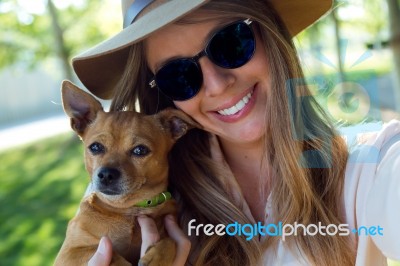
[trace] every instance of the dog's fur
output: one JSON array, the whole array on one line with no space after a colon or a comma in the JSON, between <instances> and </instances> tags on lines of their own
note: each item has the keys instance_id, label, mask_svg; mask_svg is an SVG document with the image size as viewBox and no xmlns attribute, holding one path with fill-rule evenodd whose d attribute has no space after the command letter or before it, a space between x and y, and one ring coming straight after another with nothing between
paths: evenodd
<instances>
[{"instance_id":1,"label":"dog's fur","mask_svg":"<svg viewBox=\"0 0 400 266\"><path fill-rule=\"evenodd\" d=\"M140 228L137 222L137 216L142 214L151 217L155 220L160 233L160 241L148 249L144 257L140 259L139 265L171 265L175 257L176 249L174 241L166 235L163 219L167 213L176 214L176 204L174 200L169 200L155 207L135 207L134 205L142 200L149 199L162 192L166 191L168 183L168 163L167 154L177 139L184 135L188 129L198 125L189 117L182 112L174 109L169 109L152 116L148 116L138 113L129 111L117 112L104 112L100 103L94 97L65 80L62 85L62 99L65 112L70 117L72 129L79 135L85 146L85 166L91 178L91 192L81 202L79 211L69 224L67 229L66 238L56 259L55 265L85 265L94 254L103 235L111 239L113 247L113 257L111 265L137 265L140 256L141 238Z\"/></svg>"}]
</instances>

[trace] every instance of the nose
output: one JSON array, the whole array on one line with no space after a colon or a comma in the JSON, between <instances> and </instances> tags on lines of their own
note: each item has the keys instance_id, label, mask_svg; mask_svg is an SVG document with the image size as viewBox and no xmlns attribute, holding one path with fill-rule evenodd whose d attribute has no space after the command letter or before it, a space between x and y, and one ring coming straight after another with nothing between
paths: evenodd
<instances>
[{"instance_id":1,"label":"nose","mask_svg":"<svg viewBox=\"0 0 400 266\"><path fill-rule=\"evenodd\" d=\"M121 176L121 172L114 168L105 167L101 168L97 175L99 180L101 184L105 186L109 186L115 184L117 181Z\"/></svg>"},{"instance_id":2,"label":"nose","mask_svg":"<svg viewBox=\"0 0 400 266\"><path fill-rule=\"evenodd\" d=\"M203 86L204 92L206 96L211 97L217 96L221 94L226 90L230 88L234 83L236 79L235 75L231 69L225 69L218 66L211 62L207 57L202 57L199 61L203 75Z\"/></svg>"}]
</instances>

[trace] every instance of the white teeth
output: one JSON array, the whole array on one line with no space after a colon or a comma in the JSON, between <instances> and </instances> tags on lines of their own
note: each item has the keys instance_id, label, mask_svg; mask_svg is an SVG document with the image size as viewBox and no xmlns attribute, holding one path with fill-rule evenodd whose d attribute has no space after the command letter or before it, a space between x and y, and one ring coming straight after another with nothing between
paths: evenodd
<instances>
[{"instance_id":1,"label":"white teeth","mask_svg":"<svg viewBox=\"0 0 400 266\"><path fill-rule=\"evenodd\" d=\"M253 91L251 91L237 103L233 106L229 108L218 111L218 113L225 116L232 115L242 110L249 101L252 95Z\"/></svg>"}]
</instances>

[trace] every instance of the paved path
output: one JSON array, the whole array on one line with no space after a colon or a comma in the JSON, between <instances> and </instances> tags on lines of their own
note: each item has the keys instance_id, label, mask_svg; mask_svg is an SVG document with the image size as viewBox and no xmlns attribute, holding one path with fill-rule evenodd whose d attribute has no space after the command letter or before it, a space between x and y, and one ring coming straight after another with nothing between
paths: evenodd
<instances>
[{"instance_id":1,"label":"paved path","mask_svg":"<svg viewBox=\"0 0 400 266\"><path fill-rule=\"evenodd\" d=\"M48 118L42 120L30 122L25 124L11 127L10 128L0 129L0 152L11 148L32 142L48 137L67 132L71 130L69 123L69 119L64 115Z\"/></svg>"}]
</instances>

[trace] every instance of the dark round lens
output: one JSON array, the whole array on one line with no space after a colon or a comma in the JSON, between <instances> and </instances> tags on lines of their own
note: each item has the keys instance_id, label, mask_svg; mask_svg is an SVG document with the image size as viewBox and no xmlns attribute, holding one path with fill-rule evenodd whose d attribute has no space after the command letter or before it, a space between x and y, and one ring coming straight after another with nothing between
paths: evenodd
<instances>
[{"instance_id":1,"label":"dark round lens","mask_svg":"<svg viewBox=\"0 0 400 266\"><path fill-rule=\"evenodd\" d=\"M173 100L180 101L186 100L191 98L195 96L199 91L201 87L202 83L202 73L200 67L193 60L189 59L178 59L168 63L168 64L162 67L156 74L155 80L158 87L162 93Z\"/></svg>"},{"instance_id":2,"label":"dark round lens","mask_svg":"<svg viewBox=\"0 0 400 266\"><path fill-rule=\"evenodd\" d=\"M206 52L210 59L217 65L224 68L237 68L242 66L248 62L252 57L254 53L255 49L255 40L254 35L249 25L243 22L230 25L218 32L211 40L209 44Z\"/></svg>"}]
</instances>

